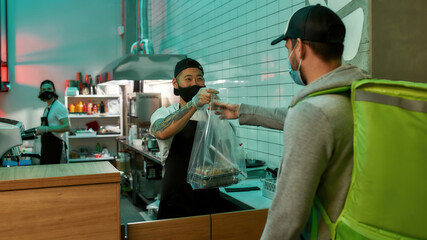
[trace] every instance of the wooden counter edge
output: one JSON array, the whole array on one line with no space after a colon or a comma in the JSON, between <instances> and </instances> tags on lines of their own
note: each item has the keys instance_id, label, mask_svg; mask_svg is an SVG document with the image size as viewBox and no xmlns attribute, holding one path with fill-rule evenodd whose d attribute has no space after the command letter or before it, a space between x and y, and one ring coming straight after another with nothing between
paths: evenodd
<instances>
[{"instance_id":1,"label":"wooden counter edge","mask_svg":"<svg viewBox=\"0 0 427 240\"><path fill-rule=\"evenodd\" d=\"M69 186L80 185L95 184L108 183L120 183L120 173L118 172L116 173L104 173L96 174L80 175L70 176L50 177L44 178L22 179L1 181L0 187L0 191L18 190L29 189L41 188L52 187Z\"/></svg>"}]
</instances>

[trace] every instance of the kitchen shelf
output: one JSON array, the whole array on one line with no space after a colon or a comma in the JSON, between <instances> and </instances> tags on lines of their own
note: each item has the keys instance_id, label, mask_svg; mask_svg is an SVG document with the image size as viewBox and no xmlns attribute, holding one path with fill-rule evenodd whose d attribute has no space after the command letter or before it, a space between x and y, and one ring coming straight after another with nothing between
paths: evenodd
<instances>
[{"instance_id":1,"label":"kitchen shelf","mask_svg":"<svg viewBox=\"0 0 427 240\"><path fill-rule=\"evenodd\" d=\"M113 118L122 117L119 115L95 115L79 114L72 113L68 115L70 116L68 117L73 118L84 118L82 119L87 118Z\"/></svg>"},{"instance_id":2,"label":"kitchen shelf","mask_svg":"<svg viewBox=\"0 0 427 240\"><path fill-rule=\"evenodd\" d=\"M123 135L123 106L122 95L80 95L78 96L65 96L64 104L67 108L70 104L76 104L80 102L87 104L90 102L97 104L104 102L106 109L106 113L99 113L91 115L84 113L69 113L70 128L74 131L83 129L87 129L87 124L96 121L100 127L105 126L112 126L120 130L119 134L116 130L110 134L92 134L70 135L70 132L66 132L65 136L65 140L68 146L68 152L94 152L99 145L103 148L107 148L111 156L106 158L105 157L97 158L93 157L89 158L68 159L68 163L79 162L111 161L116 159L117 154L117 145L114 139Z\"/></svg>"},{"instance_id":3,"label":"kitchen shelf","mask_svg":"<svg viewBox=\"0 0 427 240\"><path fill-rule=\"evenodd\" d=\"M70 139L74 139L91 138L109 138L113 137L113 138L121 136L121 134L109 134L105 135L94 135L90 136L90 135L85 136L81 136L69 135L68 138Z\"/></svg>"},{"instance_id":4,"label":"kitchen shelf","mask_svg":"<svg viewBox=\"0 0 427 240\"><path fill-rule=\"evenodd\" d=\"M76 96L65 96L69 98L84 99L115 99L119 96L117 95L80 95Z\"/></svg>"},{"instance_id":5,"label":"kitchen shelf","mask_svg":"<svg viewBox=\"0 0 427 240\"><path fill-rule=\"evenodd\" d=\"M92 157L85 158L69 159L69 162L77 162L94 161L106 161L115 160L115 157L113 156L109 156L111 157L102 157L98 158Z\"/></svg>"}]
</instances>

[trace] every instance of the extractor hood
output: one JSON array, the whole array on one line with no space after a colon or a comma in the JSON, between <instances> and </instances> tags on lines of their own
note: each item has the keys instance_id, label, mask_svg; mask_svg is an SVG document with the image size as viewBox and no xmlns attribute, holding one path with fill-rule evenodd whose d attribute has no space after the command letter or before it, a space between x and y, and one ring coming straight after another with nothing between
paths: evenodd
<instances>
[{"instance_id":1,"label":"extractor hood","mask_svg":"<svg viewBox=\"0 0 427 240\"><path fill-rule=\"evenodd\" d=\"M129 0L124 3L130 3L129 7L125 7L126 11L131 11L126 13L125 16L137 16L137 31L139 34L137 41L132 44L130 53L108 64L101 72L102 81L115 80L170 80L174 78L174 69L177 62L185 58L185 55L161 54L154 54L153 45L149 36L149 27L148 8L149 4L148 0L139 0L133 1ZM129 30L125 30L125 34L132 33L134 25L129 25ZM133 14L135 10L137 10L137 15ZM132 2L137 5L133 7ZM133 23L132 18L129 23Z\"/></svg>"},{"instance_id":2,"label":"extractor hood","mask_svg":"<svg viewBox=\"0 0 427 240\"><path fill-rule=\"evenodd\" d=\"M101 76L106 80L159 80L174 79L174 69L177 62L185 58L187 55L159 54L129 54L114 61L107 65L101 72Z\"/></svg>"}]
</instances>

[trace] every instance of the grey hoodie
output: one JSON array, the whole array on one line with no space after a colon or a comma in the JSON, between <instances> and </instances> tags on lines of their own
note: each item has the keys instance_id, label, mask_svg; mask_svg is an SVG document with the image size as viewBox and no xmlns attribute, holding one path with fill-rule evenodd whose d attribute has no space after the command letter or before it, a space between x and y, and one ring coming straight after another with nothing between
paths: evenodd
<instances>
[{"instance_id":1,"label":"grey hoodie","mask_svg":"<svg viewBox=\"0 0 427 240\"><path fill-rule=\"evenodd\" d=\"M351 85L353 81L370 77L356 67L346 64L322 76L300 90L293 99L288 109L281 109L265 108L241 104L239 112L239 123L243 125L253 125L284 130L284 149L274 198L268 214L266 225L261 239L298 239L309 217L312 204L315 194L319 197L320 201L333 222L337 219L343 207L349 186L351 177L353 158L353 119L350 98L345 94L328 94L307 98L309 94L327 89ZM319 232L318 239L331 239L331 237L322 218L319 225Z\"/></svg>"}]
</instances>

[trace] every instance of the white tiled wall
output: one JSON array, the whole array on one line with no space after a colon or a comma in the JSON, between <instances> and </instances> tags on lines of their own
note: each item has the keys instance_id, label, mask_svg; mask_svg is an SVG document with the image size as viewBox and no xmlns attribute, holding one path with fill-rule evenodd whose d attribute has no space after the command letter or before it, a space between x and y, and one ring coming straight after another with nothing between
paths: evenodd
<instances>
[{"instance_id":1,"label":"white tiled wall","mask_svg":"<svg viewBox=\"0 0 427 240\"><path fill-rule=\"evenodd\" d=\"M184 54L199 61L204 67L207 87L218 89L222 100L226 102L254 104L269 107L287 107L295 94L301 88L293 83L288 73L287 56L287 51L283 43L271 47L270 42L283 33L284 29L291 14L306 4L304 0L189 0L151 0L151 34L156 53ZM258 159L267 161L268 165L275 167L280 163L283 146L283 133L279 131L259 127L245 126L238 126L238 132L239 136L247 152L251 152Z\"/></svg>"}]
</instances>

